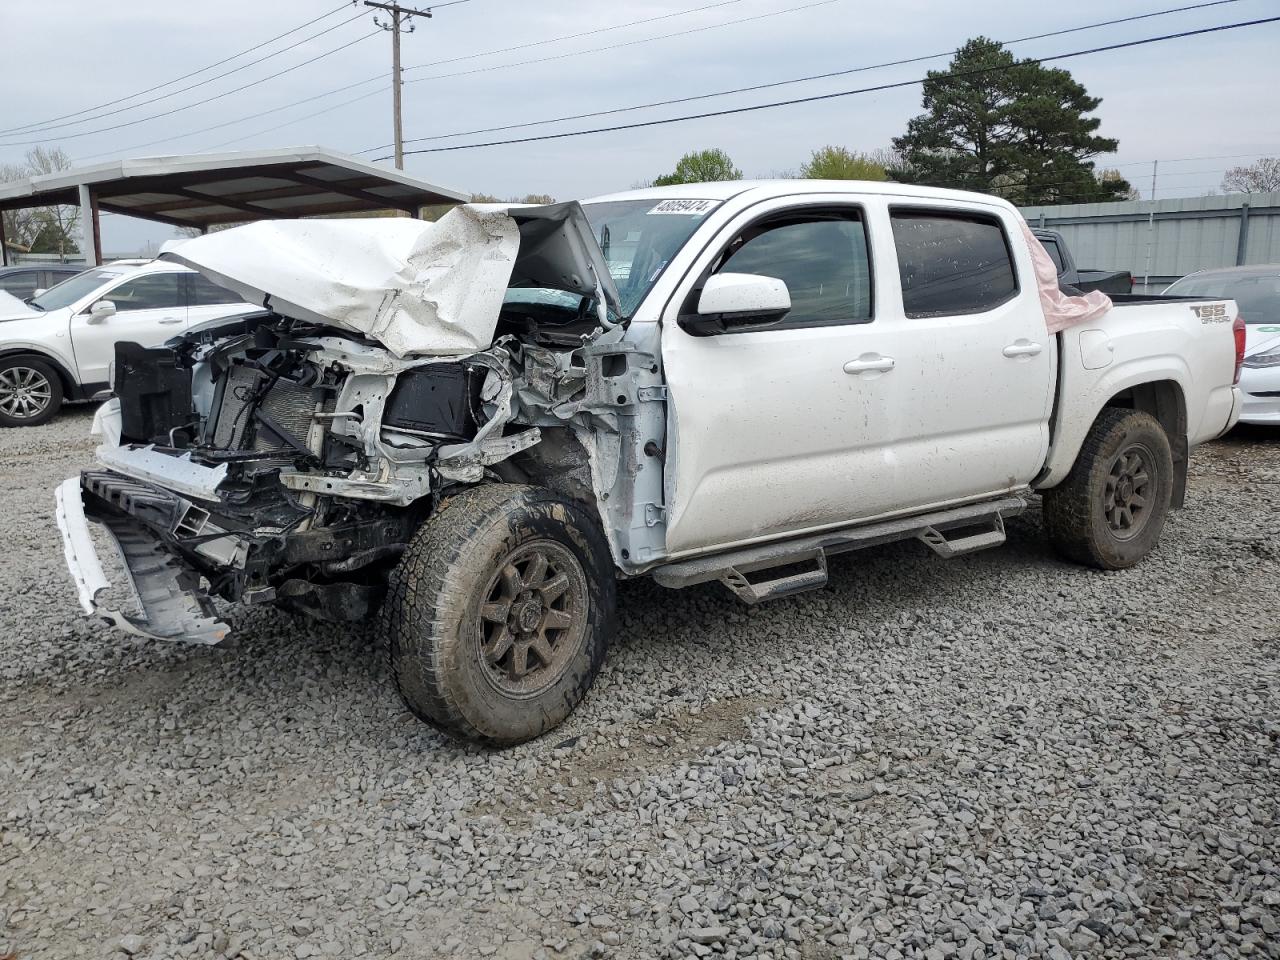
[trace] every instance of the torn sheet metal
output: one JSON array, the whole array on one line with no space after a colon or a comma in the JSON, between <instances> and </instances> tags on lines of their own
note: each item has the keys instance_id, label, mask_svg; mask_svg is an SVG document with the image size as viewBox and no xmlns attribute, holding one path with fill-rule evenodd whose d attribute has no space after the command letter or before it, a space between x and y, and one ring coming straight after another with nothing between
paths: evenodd
<instances>
[{"instance_id":1,"label":"torn sheet metal","mask_svg":"<svg viewBox=\"0 0 1280 960\"><path fill-rule=\"evenodd\" d=\"M536 286L596 297L602 326L610 326L606 310L620 308L617 291L581 206L572 202L546 206L466 205L455 208L435 223L401 218L334 220L263 221L197 238L167 248L160 257L192 267L248 300L292 318L358 333L378 341L395 355L464 356L491 346L508 286Z\"/></svg>"},{"instance_id":2,"label":"torn sheet metal","mask_svg":"<svg viewBox=\"0 0 1280 960\"><path fill-rule=\"evenodd\" d=\"M399 358L414 354L463 355L487 348L491 343L519 245L519 228L503 208L457 207L435 223L403 218L272 221L259 222L193 239L163 253L161 257L190 266L252 302L262 304L286 316L362 334L377 340Z\"/></svg>"},{"instance_id":3,"label":"torn sheet metal","mask_svg":"<svg viewBox=\"0 0 1280 960\"><path fill-rule=\"evenodd\" d=\"M217 615L212 601L198 591L198 577L166 553L158 541L128 523L106 529L123 559L130 588L143 610L140 617L101 604L102 595L110 589L91 536L83 504L80 478L74 476L60 484L56 491L55 517L62 535L66 562L76 587L80 605L86 614L99 616L128 633L151 639L174 640L207 645L217 644L227 637L231 629Z\"/></svg>"}]
</instances>

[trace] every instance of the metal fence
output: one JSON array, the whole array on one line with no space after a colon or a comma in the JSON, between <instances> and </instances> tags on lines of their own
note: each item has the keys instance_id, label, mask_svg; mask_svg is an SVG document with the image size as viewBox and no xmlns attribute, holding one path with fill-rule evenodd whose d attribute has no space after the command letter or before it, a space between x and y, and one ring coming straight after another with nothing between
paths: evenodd
<instances>
[{"instance_id":1,"label":"metal fence","mask_svg":"<svg viewBox=\"0 0 1280 960\"><path fill-rule=\"evenodd\" d=\"M1280 263L1280 192L1141 201L1025 207L1021 211L1031 225L1061 231L1080 269L1128 270L1137 278L1139 291L1158 292L1174 280L1198 270L1245 264Z\"/></svg>"},{"instance_id":2,"label":"metal fence","mask_svg":"<svg viewBox=\"0 0 1280 960\"><path fill-rule=\"evenodd\" d=\"M61 263L82 264L86 263L82 254L69 254L64 257L55 253L51 254L16 252L11 249L9 256L10 265L27 264Z\"/></svg>"}]
</instances>

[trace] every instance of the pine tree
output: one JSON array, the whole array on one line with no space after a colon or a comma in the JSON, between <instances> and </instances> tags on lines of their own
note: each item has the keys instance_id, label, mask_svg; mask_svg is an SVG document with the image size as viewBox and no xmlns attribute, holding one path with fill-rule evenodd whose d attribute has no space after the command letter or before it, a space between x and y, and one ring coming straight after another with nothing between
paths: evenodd
<instances>
[{"instance_id":1,"label":"pine tree","mask_svg":"<svg viewBox=\"0 0 1280 960\"><path fill-rule=\"evenodd\" d=\"M922 89L925 113L910 120L906 134L893 140L904 161L890 175L905 182L997 193L1019 204L1082 202L1124 199L1131 186L1122 178L1097 179L1091 157L1116 151L1118 141L1096 135L1102 120L1089 116L1101 103L1065 70L1048 68L1029 60L1017 60L999 43L980 36L967 42L944 71L930 71Z\"/></svg>"}]
</instances>

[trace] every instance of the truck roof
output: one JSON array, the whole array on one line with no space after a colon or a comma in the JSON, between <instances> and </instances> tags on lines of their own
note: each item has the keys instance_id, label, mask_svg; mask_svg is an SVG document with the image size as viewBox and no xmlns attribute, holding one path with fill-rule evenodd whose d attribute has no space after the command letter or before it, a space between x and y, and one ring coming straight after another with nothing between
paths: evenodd
<instances>
[{"instance_id":1,"label":"truck roof","mask_svg":"<svg viewBox=\"0 0 1280 960\"><path fill-rule=\"evenodd\" d=\"M970 202L1016 209L1007 201L990 194L913 185L885 181L841 180L774 179L770 180L747 180L694 183L636 189L592 198L583 202L607 202L633 200L692 199L723 200L741 197L752 200L761 200L807 193L820 194L845 193L853 195L869 194Z\"/></svg>"}]
</instances>

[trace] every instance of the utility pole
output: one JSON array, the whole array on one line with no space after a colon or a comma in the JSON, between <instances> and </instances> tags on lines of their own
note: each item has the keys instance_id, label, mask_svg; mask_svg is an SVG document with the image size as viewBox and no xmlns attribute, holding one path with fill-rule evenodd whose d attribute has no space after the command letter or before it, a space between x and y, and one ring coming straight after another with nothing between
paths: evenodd
<instances>
[{"instance_id":1,"label":"utility pole","mask_svg":"<svg viewBox=\"0 0 1280 960\"><path fill-rule=\"evenodd\" d=\"M392 36L392 76L394 143L394 160L396 169L403 169L402 87L401 54L400 40L402 29L402 23L407 25L406 33L411 33L416 29L411 19L416 16L432 18L431 9L421 10L405 7L395 3L375 2L375 0L363 0L365 6L386 11L391 14L390 23L384 23L374 16L374 23L382 29L390 32Z\"/></svg>"},{"instance_id":2,"label":"utility pole","mask_svg":"<svg viewBox=\"0 0 1280 960\"><path fill-rule=\"evenodd\" d=\"M1153 164L1151 184L1151 193L1148 223L1148 230L1146 248L1146 259L1144 281L1144 293L1149 293L1153 237L1154 239L1154 218L1156 197L1158 166L1158 160L1154 160Z\"/></svg>"}]
</instances>

